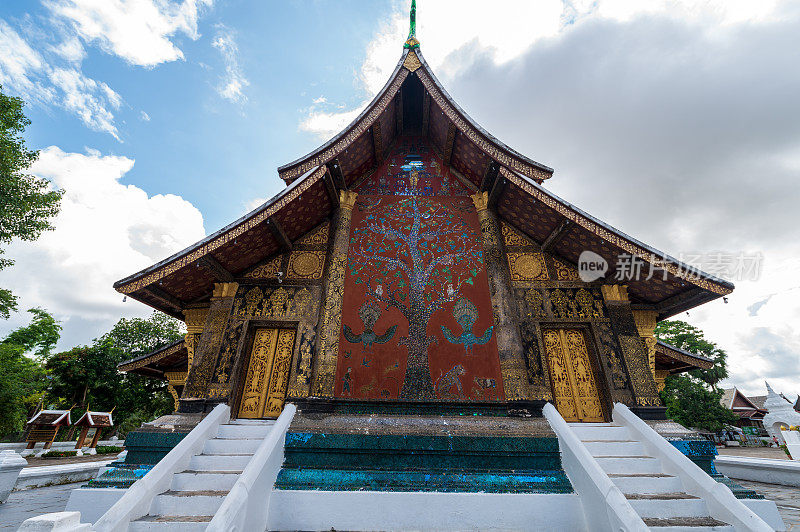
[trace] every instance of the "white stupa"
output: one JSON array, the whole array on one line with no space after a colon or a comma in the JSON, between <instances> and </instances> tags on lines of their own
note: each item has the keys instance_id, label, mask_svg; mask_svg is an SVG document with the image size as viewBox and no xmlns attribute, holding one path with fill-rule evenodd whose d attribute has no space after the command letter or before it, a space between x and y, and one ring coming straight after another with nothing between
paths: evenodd
<instances>
[{"instance_id":1,"label":"white stupa","mask_svg":"<svg viewBox=\"0 0 800 532\"><path fill-rule=\"evenodd\" d=\"M800 413L794 410L792 403L774 391L766 381L767 397L764 404L764 408L768 410L768 414L763 418L763 424L769 435L777 437L780 442L784 443L780 430L780 426L800 426Z\"/></svg>"}]
</instances>

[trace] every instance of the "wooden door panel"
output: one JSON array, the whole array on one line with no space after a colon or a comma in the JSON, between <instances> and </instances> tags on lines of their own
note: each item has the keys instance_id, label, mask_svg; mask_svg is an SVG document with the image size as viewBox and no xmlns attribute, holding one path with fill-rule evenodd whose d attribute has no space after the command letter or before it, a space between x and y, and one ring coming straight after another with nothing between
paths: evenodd
<instances>
[{"instance_id":1,"label":"wooden door panel","mask_svg":"<svg viewBox=\"0 0 800 532\"><path fill-rule=\"evenodd\" d=\"M562 416L567 422L603 422L604 417L583 331L576 329L550 329L544 331L544 342L556 406Z\"/></svg>"}]
</instances>

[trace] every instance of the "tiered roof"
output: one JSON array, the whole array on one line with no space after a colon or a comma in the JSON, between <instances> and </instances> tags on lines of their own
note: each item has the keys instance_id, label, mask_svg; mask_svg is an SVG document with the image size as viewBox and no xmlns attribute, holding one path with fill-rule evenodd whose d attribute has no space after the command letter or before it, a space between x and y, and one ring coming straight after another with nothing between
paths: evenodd
<instances>
[{"instance_id":1,"label":"tiered roof","mask_svg":"<svg viewBox=\"0 0 800 532\"><path fill-rule=\"evenodd\" d=\"M413 27L399 61L388 82L361 114L339 134L312 152L278 169L278 173L288 186L276 196L243 217L175 255L115 283L116 290L181 319L183 310L209 299L215 282L233 282L262 262L290 248L295 241L330 217L338 206L338 190L352 188L376 170L399 135L410 133L425 135L443 159L471 188L488 192L491 205L500 217L567 262L576 264L581 251L593 250L613 265L620 254L630 254L667 272L627 282L629 297L638 308L656 310L660 320L732 292L733 284L699 271L615 229L548 191L542 184L554 174L552 169L511 149L482 128L450 97L424 60ZM607 276L608 280L615 274L612 266Z\"/></svg>"}]
</instances>

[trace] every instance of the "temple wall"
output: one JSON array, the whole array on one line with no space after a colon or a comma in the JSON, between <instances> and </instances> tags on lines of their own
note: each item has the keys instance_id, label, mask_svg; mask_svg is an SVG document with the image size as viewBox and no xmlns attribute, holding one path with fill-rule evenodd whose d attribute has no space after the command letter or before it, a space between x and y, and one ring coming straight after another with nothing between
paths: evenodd
<instances>
[{"instance_id":1,"label":"temple wall","mask_svg":"<svg viewBox=\"0 0 800 532\"><path fill-rule=\"evenodd\" d=\"M614 401L636 408L660 407L653 363L655 312L632 309L624 286L582 281L575 269L496 216L485 192L473 193L420 138L409 136L396 144L392 155L355 190L340 191L339 206L330 223L325 223L292 244L292 249L251 268L231 283L219 283L207 305L187 312L187 341L191 367L181 401L181 411L202 411L222 400L238 407L257 328L275 328L296 330L285 397L379 401L542 403L556 399L546 337L568 333L578 340L596 392L594 413L607 417ZM563 395L565 378L559 372Z\"/></svg>"},{"instance_id":2,"label":"temple wall","mask_svg":"<svg viewBox=\"0 0 800 532\"><path fill-rule=\"evenodd\" d=\"M194 342L194 353L192 364L181 401L181 411L202 411L219 402L227 402L234 407L238 404L243 379L247 369L255 331L260 328L285 328L297 330L291 358L287 395L301 397L308 395L317 344L317 324L321 306L328 250L329 225L325 223L294 244L292 251L280 255L252 268L238 279L239 283L220 283L212 296L202 333L186 338Z\"/></svg>"}]
</instances>

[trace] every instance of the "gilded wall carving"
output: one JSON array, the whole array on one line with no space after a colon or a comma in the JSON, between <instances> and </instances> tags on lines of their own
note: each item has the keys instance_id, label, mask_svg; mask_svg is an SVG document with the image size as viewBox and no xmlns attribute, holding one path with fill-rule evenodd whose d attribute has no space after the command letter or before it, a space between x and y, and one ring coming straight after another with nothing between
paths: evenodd
<instances>
[{"instance_id":1,"label":"gilded wall carving","mask_svg":"<svg viewBox=\"0 0 800 532\"><path fill-rule=\"evenodd\" d=\"M488 193L479 192L471 196L478 213L484 250L484 254L496 327L496 338L505 395L507 400L543 399L547 392L541 385L535 384L530 371L530 343L526 350L516 319L518 312L517 306L510 289L511 285L507 268L503 263L502 235L500 226L493 212L488 209Z\"/></svg>"},{"instance_id":2,"label":"gilded wall carving","mask_svg":"<svg viewBox=\"0 0 800 532\"><path fill-rule=\"evenodd\" d=\"M512 281L528 281L547 280L550 278L543 253L514 253L508 252L507 257Z\"/></svg>"},{"instance_id":3,"label":"gilded wall carving","mask_svg":"<svg viewBox=\"0 0 800 532\"><path fill-rule=\"evenodd\" d=\"M313 395L325 397L333 397L341 324L341 317L344 288L345 268L347 263L348 241L353 208L357 197L357 193L350 191L340 191L340 208L337 213L337 221L334 233L324 298L325 304L319 328L319 346L318 355L314 363L312 390Z\"/></svg>"},{"instance_id":4,"label":"gilded wall carving","mask_svg":"<svg viewBox=\"0 0 800 532\"><path fill-rule=\"evenodd\" d=\"M321 291L319 286L302 286L283 284L267 285L241 285L232 304L230 311L231 317L224 334L209 396L220 400L230 398L236 379L235 372L241 370L239 360L246 356L245 336L248 331L248 324L252 319L269 322L288 322L288 328L295 331L313 345L316 329L315 325ZM307 386L293 382L298 371L292 371L288 387L297 396L308 395ZM292 353L295 359L302 359L299 344ZM304 355L309 365L314 350L306 350Z\"/></svg>"},{"instance_id":5,"label":"gilded wall carving","mask_svg":"<svg viewBox=\"0 0 800 532\"><path fill-rule=\"evenodd\" d=\"M620 335L618 337L627 369L629 373L633 390L636 397L636 406L648 407L661 405L653 375L649 368L647 347L643 339L638 336Z\"/></svg>"},{"instance_id":6,"label":"gilded wall carving","mask_svg":"<svg viewBox=\"0 0 800 532\"><path fill-rule=\"evenodd\" d=\"M204 329L195 348L193 365L189 370L189 374L182 398L187 399L205 398L209 396L209 388L216 364L217 358L233 302L233 294L238 287L238 283L217 283L211 301Z\"/></svg>"},{"instance_id":7,"label":"gilded wall carving","mask_svg":"<svg viewBox=\"0 0 800 532\"><path fill-rule=\"evenodd\" d=\"M595 287L564 287L562 288L516 288L515 292L524 309L523 314L528 320L600 320L607 319L606 311L600 291Z\"/></svg>"}]
</instances>

